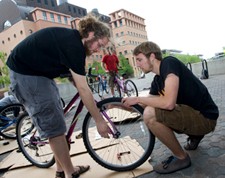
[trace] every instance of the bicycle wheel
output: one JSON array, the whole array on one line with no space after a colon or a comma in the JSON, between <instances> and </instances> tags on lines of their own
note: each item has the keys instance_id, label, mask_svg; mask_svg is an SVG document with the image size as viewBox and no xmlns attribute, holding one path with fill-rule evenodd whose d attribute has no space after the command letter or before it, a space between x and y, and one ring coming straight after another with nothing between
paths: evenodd
<instances>
[{"instance_id":1,"label":"bicycle wheel","mask_svg":"<svg viewBox=\"0 0 225 178\"><path fill-rule=\"evenodd\" d=\"M18 145L20 150L27 160L33 164L34 165L41 168L48 168L52 166L55 162L52 151L49 144L48 139L42 138L40 137L38 132L31 119L27 113L23 115L18 119L16 130L17 138Z\"/></svg>"},{"instance_id":2,"label":"bicycle wheel","mask_svg":"<svg viewBox=\"0 0 225 178\"><path fill-rule=\"evenodd\" d=\"M60 98L61 104L63 108L66 106L65 102L63 98Z\"/></svg>"},{"instance_id":3,"label":"bicycle wheel","mask_svg":"<svg viewBox=\"0 0 225 178\"><path fill-rule=\"evenodd\" d=\"M103 97L104 91L103 83L99 82L98 85L98 94L101 99L102 95Z\"/></svg>"},{"instance_id":4,"label":"bicycle wheel","mask_svg":"<svg viewBox=\"0 0 225 178\"><path fill-rule=\"evenodd\" d=\"M109 117L112 123L106 120L110 128L115 132L116 128L118 130L114 136L110 135L110 138L103 138L98 134L95 122L90 113L87 114L84 120L82 131L84 144L88 152L94 160L102 166L108 169L116 171L128 171L132 170L136 168L142 164L148 159L151 154L154 147L155 141L155 136L152 134L144 123L142 118L143 108L138 105L132 106L132 111L127 111L122 109L121 98L109 98L99 102L98 106L103 114L105 119ZM116 105L118 107L112 107L112 105Z\"/></svg>"},{"instance_id":5,"label":"bicycle wheel","mask_svg":"<svg viewBox=\"0 0 225 178\"><path fill-rule=\"evenodd\" d=\"M99 82L98 87L98 94L100 98L103 97L104 93L108 94L109 93L109 89L107 85L102 82Z\"/></svg>"},{"instance_id":6,"label":"bicycle wheel","mask_svg":"<svg viewBox=\"0 0 225 178\"><path fill-rule=\"evenodd\" d=\"M125 83L125 93L128 97L131 96L138 96L138 92L137 88L135 84L132 80L126 80Z\"/></svg>"},{"instance_id":7,"label":"bicycle wheel","mask_svg":"<svg viewBox=\"0 0 225 178\"><path fill-rule=\"evenodd\" d=\"M92 88L93 83L92 79L88 76L86 74L86 81L88 85L92 92L94 92L93 86Z\"/></svg>"},{"instance_id":8,"label":"bicycle wheel","mask_svg":"<svg viewBox=\"0 0 225 178\"><path fill-rule=\"evenodd\" d=\"M120 86L116 83L114 87L114 96L117 97L121 97L122 96L120 88Z\"/></svg>"},{"instance_id":9,"label":"bicycle wheel","mask_svg":"<svg viewBox=\"0 0 225 178\"><path fill-rule=\"evenodd\" d=\"M15 139L16 137L16 124L19 116L23 113L24 113L25 109L23 105L21 104L12 104L5 106L0 112L0 118L2 123L0 129L0 135L7 139Z\"/></svg>"}]
</instances>

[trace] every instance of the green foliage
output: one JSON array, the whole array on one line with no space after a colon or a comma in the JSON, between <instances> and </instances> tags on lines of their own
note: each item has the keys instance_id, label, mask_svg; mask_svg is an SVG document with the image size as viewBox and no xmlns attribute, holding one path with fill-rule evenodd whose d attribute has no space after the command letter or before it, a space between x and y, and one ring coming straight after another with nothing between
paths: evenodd
<instances>
[{"instance_id":1,"label":"green foliage","mask_svg":"<svg viewBox=\"0 0 225 178\"><path fill-rule=\"evenodd\" d=\"M8 87L10 83L9 73L9 69L6 64L6 54L2 52L0 52L0 58L3 64L3 66L0 66L0 71L1 75L0 76L0 84L6 87Z\"/></svg>"},{"instance_id":2,"label":"green foliage","mask_svg":"<svg viewBox=\"0 0 225 178\"><path fill-rule=\"evenodd\" d=\"M201 61L200 57L196 55L191 55L179 54L175 54L165 53L167 54L163 54L163 57L169 56L173 56L177 58L185 64L190 63L194 63L201 62Z\"/></svg>"},{"instance_id":3,"label":"green foliage","mask_svg":"<svg viewBox=\"0 0 225 178\"><path fill-rule=\"evenodd\" d=\"M119 57L119 67L120 65L119 71L119 75L126 74L127 76L128 77L133 76L134 71L133 70L132 66L131 66L126 58L122 55L120 56ZM102 62L94 61L92 65L91 64L92 70L92 74L96 75L99 74L104 75L106 74L104 69L102 68L101 63Z\"/></svg>"},{"instance_id":4,"label":"green foliage","mask_svg":"<svg viewBox=\"0 0 225 178\"><path fill-rule=\"evenodd\" d=\"M105 73L105 72L101 65L101 62L95 61L94 61L91 67L92 67L92 74L96 75L99 74L104 75Z\"/></svg>"},{"instance_id":5,"label":"green foliage","mask_svg":"<svg viewBox=\"0 0 225 178\"><path fill-rule=\"evenodd\" d=\"M119 56L120 65L121 69L120 68L119 73L120 75L124 74L128 75L126 76L129 77L133 76L134 72L134 71L131 65L130 65L128 60L122 55Z\"/></svg>"}]
</instances>

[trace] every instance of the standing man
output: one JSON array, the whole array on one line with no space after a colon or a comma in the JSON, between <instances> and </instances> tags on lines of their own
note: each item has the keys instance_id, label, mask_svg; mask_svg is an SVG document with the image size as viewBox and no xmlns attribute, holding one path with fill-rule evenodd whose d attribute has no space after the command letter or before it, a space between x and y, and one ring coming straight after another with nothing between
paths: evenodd
<instances>
[{"instance_id":1,"label":"standing man","mask_svg":"<svg viewBox=\"0 0 225 178\"><path fill-rule=\"evenodd\" d=\"M188 154L183 150L176 137L174 132L183 133L189 136L187 145L183 146L187 150L195 150L204 135L214 131L219 113L218 108L212 99L206 87L201 82L184 64L174 57L170 56L162 58L161 50L158 45L152 42L144 42L135 48L133 53L137 62L137 66L141 68L145 74L146 73L152 72L156 74L152 83L149 96L143 97L133 97L123 98L123 101L125 107L136 104L140 104L145 107L143 117L146 124L153 134L165 145L170 149L173 155L158 165L154 166L154 170L158 173L165 174L170 173L189 167L191 164L191 160Z\"/></svg>"},{"instance_id":2,"label":"standing man","mask_svg":"<svg viewBox=\"0 0 225 178\"><path fill-rule=\"evenodd\" d=\"M109 77L109 85L111 92L112 96L114 96L114 79L117 72L118 72L119 60L115 53L115 52L112 47L107 47L107 52L109 53L105 53L105 55L102 60L102 66L107 73L108 73Z\"/></svg>"},{"instance_id":3,"label":"standing man","mask_svg":"<svg viewBox=\"0 0 225 178\"><path fill-rule=\"evenodd\" d=\"M42 29L28 37L16 46L8 58L7 64L10 69L11 89L17 98L26 108L29 114L33 120L41 136L49 139L50 144L55 158L57 167L56 178L77 178L82 173L86 172L89 168L89 166L78 166L74 167L71 161L67 142L65 137L66 127L63 111L60 101L59 91L53 79L63 74L72 73L72 78L83 102L95 120L99 134L103 137L108 137L109 130L107 125L97 107L92 94L87 84L85 76L85 62L86 56L90 56L93 52L99 52L101 48L106 46L109 41L110 33L108 26L91 16L87 16L79 21L79 30L56 27Z\"/></svg>"}]
</instances>

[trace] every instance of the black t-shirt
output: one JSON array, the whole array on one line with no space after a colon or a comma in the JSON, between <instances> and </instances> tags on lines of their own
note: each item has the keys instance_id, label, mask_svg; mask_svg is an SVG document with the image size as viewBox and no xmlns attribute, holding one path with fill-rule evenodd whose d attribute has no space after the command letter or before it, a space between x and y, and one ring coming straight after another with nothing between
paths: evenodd
<instances>
[{"instance_id":1,"label":"black t-shirt","mask_svg":"<svg viewBox=\"0 0 225 178\"><path fill-rule=\"evenodd\" d=\"M201 112L206 118L215 120L218 118L219 114L218 108L212 99L206 87L183 63L174 57L170 56L165 58L161 61L160 70L160 75L156 75L151 85L151 87L150 94L155 95L163 95L164 91L165 81L167 75L172 73L179 77L179 87L177 99L177 104L184 104L189 106Z\"/></svg>"},{"instance_id":2,"label":"black t-shirt","mask_svg":"<svg viewBox=\"0 0 225 178\"><path fill-rule=\"evenodd\" d=\"M40 30L26 38L15 47L7 60L7 64L10 69L18 73L26 75L34 75L47 77L51 79L55 78L60 76L60 74L65 74L69 73L69 69L73 70L76 74L85 75L85 61L86 55L84 47L79 33L77 30L58 27L52 27Z\"/></svg>"}]
</instances>

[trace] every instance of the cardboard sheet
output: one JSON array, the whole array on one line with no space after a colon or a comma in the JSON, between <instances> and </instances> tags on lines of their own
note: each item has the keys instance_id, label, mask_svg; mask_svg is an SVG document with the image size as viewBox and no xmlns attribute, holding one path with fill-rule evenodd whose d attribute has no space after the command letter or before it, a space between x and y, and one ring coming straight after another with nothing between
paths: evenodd
<instances>
[{"instance_id":1,"label":"cardboard sheet","mask_svg":"<svg viewBox=\"0 0 225 178\"><path fill-rule=\"evenodd\" d=\"M99 165L86 153L78 156L72 157L72 162L76 165L90 165L91 167L89 171L81 175L82 178L91 178L95 177L102 178L116 178L120 177L125 178L130 178L138 176L146 173L152 171L152 166L147 162L146 162L138 168L132 171L124 172L117 172L106 169ZM13 178L17 177L30 178L47 178L54 177L55 173L55 165L50 168L46 169L44 169L38 168L33 166L9 171L3 175L6 178Z\"/></svg>"},{"instance_id":2,"label":"cardboard sheet","mask_svg":"<svg viewBox=\"0 0 225 178\"><path fill-rule=\"evenodd\" d=\"M87 152L85 147L83 143L83 138L77 139L75 138L82 132L80 131L73 133L72 138L73 144L71 144L71 148L70 152L72 161L73 161L74 165L90 165L91 169L86 173L82 175L82 178L87 178L96 177L101 178L105 177L110 178L120 177L127 178L133 177L152 171L152 166L147 162L138 168L132 171L124 172L117 172L106 169L96 163L90 156ZM55 165L47 169L43 169L32 166L30 162L26 160L22 153L18 153L16 149L0 163L0 168L6 168L12 166L9 171L5 173L4 177L7 178L15 177L31 178L29 177L35 178L46 177L54 177L55 171ZM96 131L96 128L91 128L95 134L96 139L95 148L100 152L104 152L104 150L109 150L110 154L109 156L115 159L112 161L120 161L122 164L124 160L128 159L129 155L124 154L120 160L115 156L114 149L117 145L110 146L105 148L105 141L109 141L109 139L99 139L99 135ZM129 137L127 137L126 140L134 144L136 143L136 140L133 140ZM140 147L136 149L136 152L140 152L144 150ZM125 152L130 150L126 150L116 150L120 152Z\"/></svg>"},{"instance_id":3,"label":"cardboard sheet","mask_svg":"<svg viewBox=\"0 0 225 178\"><path fill-rule=\"evenodd\" d=\"M1 140L0 143L0 154L1 154L14 150L18 148L17 141L16 140L4 139L5 140Z\"/></svg>"}]
</instances>

